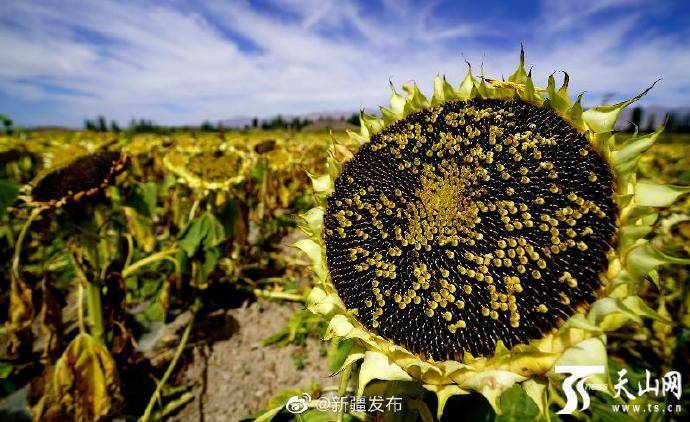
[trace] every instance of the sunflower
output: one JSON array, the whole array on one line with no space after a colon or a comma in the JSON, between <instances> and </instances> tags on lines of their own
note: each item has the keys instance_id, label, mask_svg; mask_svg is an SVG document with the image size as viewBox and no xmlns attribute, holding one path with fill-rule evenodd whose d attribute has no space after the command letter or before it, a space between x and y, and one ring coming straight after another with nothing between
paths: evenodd
<instances>
[{"instance_id":1,"label":"sunflower","mask_svg":"<svg viewBox=\"0 0 690 422\"><path fill-rule=\"evenodd\" d=\"M606 365L606 333L643 317L663 320L636 295L642 281L659 266L675 260L652 247L647 238L657 217L656 208L667 206L688 189L636 180L638 160L664 129L619 143L613 130L620 111L650 90L621 103L583 110L580 95L573 103L567 94L568 74L559 90L552 74L545 89L535 87L521 51L519 67L506 81L474 77L471 70L456 88L437 75L430 102L415 85L403 85L407 95L400 95L392 85L391 108L381 108L381 118L361 113L361 133L350 133L350 142L358 145L355 154L343 145L334 145L328 161L328 174L311 178L319 205L303 216L302 228L310 237L295 244L309 256L317 281L308 299L309 309L330 319L326 338L358 339L344 367L360 360L359 395L372 379L417 381L437 394L439 417L448 398L474 391L483 394L498 413L500 393L518 383L543 412L557 390L548 386L558 380L554 365ZM610 382L604 374L598 381Z\"/></svg>"},{"instance_id":2,"label":"sunflower","mask_svg":"<svg viewBox=\"0 0 690 422\"><path fill-rule=\"evenodd\" d=\"M244 181L248 170L251 166L252 160L248 153L240 151L224 143L218 148L210 150L192 147L184 149L179 148L175 151L167 154L164 158L164 164L167 169L175 174L184 183L194 189L205 191L228 191L234 186Z\"/></svg>"},{"instance_id":3,"label":"sunflower","mask_svg":"<svg viewBox=\"0 0 690 422\"><path fill-rule=\"evenodd\" d=\"M59 208L69 203L76 203L87 197L95 195L110 185L114 177L123 171L127 164L127 156L118 152L102 151L80 156L67 164L51 170L42 176L33 184L29 201L32 205L50 208Z\"/></svg>"},{"instance_id":4,"label":"sunflower","mask_svg":"<svg viewBox=\"0 0 690 422\"><path fill-rule=\"evenodd\" d=\"M15 244L12 260L11 273L9 317L6 326L10 339L9 349L12 354L22 351L24 347L30 346L32 320L34 315L33 302L30 288L23 279L20 262L24 242L31 226L45 210L63 209L67 206L67 213L83 211L73 206L100 193L111 184L114 178L126 168L128 158L118 152L103 151L85 155L75 159L70 163L49 171L42 175L29 187L30 193L28 197L24 197L31 211L22 225Z\"/></svg>"}]
</instances>

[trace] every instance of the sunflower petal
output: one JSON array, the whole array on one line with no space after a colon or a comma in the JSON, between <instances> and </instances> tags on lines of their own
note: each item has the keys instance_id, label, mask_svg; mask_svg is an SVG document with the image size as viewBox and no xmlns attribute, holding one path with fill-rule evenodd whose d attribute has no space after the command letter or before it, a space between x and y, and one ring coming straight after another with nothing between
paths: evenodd
<instances>
[{"instance_id":1,"label":"sunflower petal","mask_svg":"<svg viewBox=\"0 0 690 422\"><path fill-rule=\"evenodd\" d=\"M322 247L315 241L311 239L303 239L294 243L293 246L301 250L306 254L310 261L312 269L320 280L324 280L326 276L326 272L322 262Z\"/></svg>"},{"instance_id":2,"label":"sunflower petal","mask_svg":"<svg viewBox=\"0 0 690 422\"><path fill-rule=\"evenodd\" d=\"M667 255L655 248L647 241L634 248L629 252L626 260L628 269L633 277L643 278L647 276L649 272L662 265L673 263L682 264L690 264L690 259L678 258Z\"/></svg>"},{"instance_id":3,"label":"sunflower petal","mask_svg":"<svg viewBox=\"0 0 690 422\"><path fill-rule=\"evenodd\" d=\"M613 105L597 106L589 109L583 113L582 117L589 130L590 130L596 133L612 132L622 110L626 107L638 100L654 87L654 86L658 81L657 79L651 86L641 93L630 99Z\"/></svg>"},{"instance_id":4,"label":"sunflower petal","mask_svg":"<svg viewBox=\"0 0 690 422\"><path fill-rule=\"evenodd\" d=\"M585 365L594 366L598 365L608 367L608 361L604 335L588 339L580 342L574 346L566 350L554 365L562 366ZM604 374L595 374L590 376L589 381L596 383L608 384L608 380L605 370Z\"/></svg>"},{"instance_id":5,"label":"sunflower petal","mask_svg":"<svg viewBox=\"0 0 690 422\"><path fill-rule=\"evenodd\" d=\"M330 175L326 174L319 176L313 175L308 172L308 176L310 177L314 191L317 193L330 193L333 189L333 181Z\"/></svg>"},{"instance_id":6,"label":"sunflower petal","mask_svg":"<svg viewBox=\"0 0 690 422\"><path fill-rule=\"evenodd\" d=\"M361 365L359 375L359 382L357 396L361 396L368 383L375 379L390 381L412 381L413 379L399 366L388 358L385 354L368 350L364 355L364 359Z\"/></svg>"},{"instance_id":7,"label":"sunflower petal","mask_svg":"<svg viewBox=\"0 0 690 422\"><path fill-rule=\"evenodd\" d=\"M310 236L317 238L320 238L323 228L323 217L325 212L323 207L315 207L300 215L298 221L298 226L306 233Z\"/></svg>"},{"instance_id":8,"label":"sunflower petal","mask_svg":"<svg viewBox=\"0 0 690 422\"><path fill-rule=\"evenodd\" d=\"M366 137L371 137L372 135L381 131L385 125L384 121L372 115L360 112L360 126L364 129L366 129L366 132L362 131L362 135Z\"/></svg>"},{"instance_id":9,"label":"sunflower petal","mask_svg":"<svg viewBox=\"0 0 690 422\"><path fill-rule=\"evenodd\" d=\"M518 382L524 381L526 378L518 374L509 371L497 370L486 370L470 375L460 386L463 388L470 389L478 392L486 398L497 414L502 414L499 399L502 393Z\"/></svg>"},{"instance_id":10,"label":"sunflower petal","mask_svg":"<svg viewBox=\"0 0 690 422\"><path fill-rule=\"evenodd\" d=\"M508 78L508 82L524 83L527 77L527 73L524 66L525 60L525 56L524 49L521 47L519 64L517 68Z\"/></svg>"},{"instance_id":11,"label":"sunflower petal","mask_svg":"<svg viewBox=\"0 0 690 422\"><path fill-rule=\"evenodd\" d=\"M663 185L644 181L637 182L635 189L635 199L638 204L643 206L658 207L669 207L679 196L690 192L690 186Z\"/></svg>"},{"instance_id":12,"label":"sunflower petal","mask_svg":"<svg viewBox=\"0 0 690 422\"><path fill-rule=\"evenodd\" d=\"M459 395L464 395L469 394L469 391L464 390L458 386L453 384L445 385L435 385L425 384L424 388L435 393L437 397L438 401L437 412L437 419L441 420L445 406L447 402L451 397Z\"/></svg>"},{"instance_id":13,"label":"sunflower petal","mask_svg":"<svg viewBox=\"0 0 690 422\"><path fill-rule=\"evenodd\" d=\"M627 142L612 153L612 160L615 167L619 166L624 163L628 162L637 158L645 151L651 147L665 128L664 126L660 126L657 130L649 134L643 136L630 138Z\"/></svg>"},{"instance_id":14,"label":"sunflower petal","mask_svg":"<svg viewBox=\"0 0 690 422\"><path fill-rule=\"evenodd\" d=\"M550 75L548 79L547 92L547 98L549 99L551 107L560 112L561 113L565 113L570 106L569 101L567 101L556 91L555 86L555 79L553 75Z\"/></svg>"},{"instance_id":15,"label":"sunflower petal","mask_svg":"<svg viewBox=\"0 0 690 422\"><path fill-rule=\"evenodd\" d=\"M436 106L441 104L446 101L445 95L445 91L444 86L445 80L438 75L434 79L434 91L431 102L431 106Z\"/></svg>"},{"instance_id":16,"label":"sunflower petal","mask_svg":"<svg viewBox=\"0 0 690 422\"><path fill-rule=\"evenodd\" d=\"M390 87L392 92L390 102L390 111L400 118L404 116L404 112L406 100L404 96L400 95L395 88L392 82L390 82Z\"/></svg>"},{"instance_id":17,"label":"sunflower petal","mask_svg":"<svg viewBox=\"0 0 690 422\"><path fill-rule=\"evenodd\" d=\"M475 89L476 80L473 76L471 66L468 62L468 71L466 76L459 86L458 91L458 97L462 100L470 100L473 96L473 89Z\"/></svg>"}]
</instances>

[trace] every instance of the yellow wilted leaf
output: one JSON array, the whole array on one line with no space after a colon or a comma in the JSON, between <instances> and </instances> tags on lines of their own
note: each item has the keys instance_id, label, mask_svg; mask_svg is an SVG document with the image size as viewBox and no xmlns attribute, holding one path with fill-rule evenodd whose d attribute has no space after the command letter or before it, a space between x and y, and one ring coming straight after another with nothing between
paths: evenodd
<instances>
[{"instance_id":1,"label":"yellow wilted leaf","mask_svg":"<svg viewBox=\"0 0 690 422\"><path fill-rule=\"evenodd\" d=\"M56 364L50 389L44 393L51 396L48 401L57 404L61 409L62 414L70 415L76 421L95 421L105 419L118 404L120 400L119 389L119 383L116 365L107 349L93 337L87 334L79 334L69 345Z\"/></svg>"},{"instance_id":2,"label":"yellow wilted leaf","mask_svg":"<svg viewBox=\"0 0 690 422\"><path fill-rule=\"evenodd\" d=\"M9 351L11 354L20 353L23 347L31 348L31 326L34 314L32 295L31 288L16 276L12 276L10 290L10 298L9 317L6 323L6 327L10 337Z\"/></svg>"},{"instance_id":3,"label":"yellow wilted leaf","mask_svg":"<svg viewBox=\"0 0 690 422\"><path fill-rule=\"evenodd\" d=\"M134 208L128 207L123 207L127 226L137 242L146 253L152 252L155 247L156 240L153 231L153 223L150 218L148 218L138 213Z\"/></svg>"}]
</instances>

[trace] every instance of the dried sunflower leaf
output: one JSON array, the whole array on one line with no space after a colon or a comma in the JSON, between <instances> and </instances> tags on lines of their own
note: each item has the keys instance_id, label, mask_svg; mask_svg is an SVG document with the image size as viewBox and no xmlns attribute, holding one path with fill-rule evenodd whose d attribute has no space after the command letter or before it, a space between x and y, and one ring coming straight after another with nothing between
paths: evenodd
<instances>
[{"instance_id":1,"label":"dried sunflower leaf","mask_svg":"<svg viewBox=\"0 0 690 422\"><path fill-rule=\"evenodd\" d=\"M118 375L116 365L106 348L94 338L86 334L79 334L69 345L56 364L50 390L46 394L52 395L50 401L58 404L62 409L63 413L70 415L77 421L94 421L106 419L120 402Z\"/></svg>"}]
</instances>

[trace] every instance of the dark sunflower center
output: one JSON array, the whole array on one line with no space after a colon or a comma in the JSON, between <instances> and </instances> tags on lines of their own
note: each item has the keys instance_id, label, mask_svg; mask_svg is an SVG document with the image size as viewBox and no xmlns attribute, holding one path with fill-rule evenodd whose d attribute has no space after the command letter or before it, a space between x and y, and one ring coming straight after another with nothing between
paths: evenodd
<instances>
[{"instance_id":1,"label":"dark sunflower center","mask_svg":"<svg viewBox=\"0 0 690 422\"><path fill-rule=\"evenodd\" d=\"M334 285L345 304L372 331L412 351L436 359L461 359L464 350L476 356L492 355L499 339L508 347L540 337L572 315L578 306L592 302L600 285L599 274L607 267L607 254L616 231L617 208L613 200L613 178L610 168L578 131L554 112L518 101L476 100L452 102L410 115L376 135L345 165L329 200L325 221L327 261Z\"/></svg>"},{"instance_id":2,"label":"dark sunflower center","mask_svg":"<svg viewBox=\"0 0 690 422\"><path fill-rule=\"evenodd\" d=\"M56 170L48 174L37 182L31 193L34 200L40 202L79 200L81 197L91 195L106 187L112 177L122 170L125 165L119 152L99 152L79 158L67 166Z\"/></svg>"}]
</instances>

